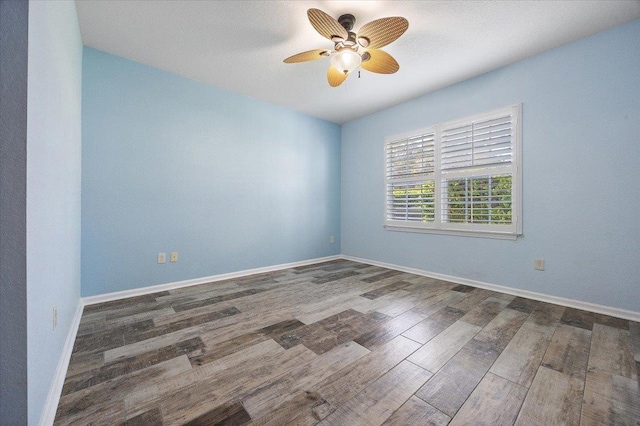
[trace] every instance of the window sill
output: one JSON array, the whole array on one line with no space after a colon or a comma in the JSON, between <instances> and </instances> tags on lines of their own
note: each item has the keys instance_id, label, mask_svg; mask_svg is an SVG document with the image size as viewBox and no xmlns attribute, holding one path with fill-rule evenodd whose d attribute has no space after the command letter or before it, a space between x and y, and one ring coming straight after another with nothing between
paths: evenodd
<instances>
[{"instance_id":1,"label":"window sill","mask_svg":"<svg viewBox=\"0 0 640 426\"><path fill-rule=\"evenodd\" d=\"M389 231L419 233L426 233L442 235L447 235L468 237L497 239L506 240L516 240L520 234L501 232L479 231L458 230L448 229L423 228L388 225L384 225L384 228Z\"/></svg>"}]
</instances>

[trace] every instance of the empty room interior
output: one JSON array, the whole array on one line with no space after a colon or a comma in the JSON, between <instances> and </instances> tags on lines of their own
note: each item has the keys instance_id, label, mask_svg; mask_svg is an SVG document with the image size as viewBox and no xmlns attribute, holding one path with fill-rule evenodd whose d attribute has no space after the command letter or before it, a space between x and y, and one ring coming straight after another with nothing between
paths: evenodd
<instances>
[{"instance_id":1,"label":"empty room interior","mask_svg":"<svg viewBox=\"0 0 640 426\"><path fill-rule=\"evenodd\" d=\"M636 425L640 420L640 1L41 1L0 1L1 263L0 424L5 425Z\"/></svg>"}]
</instances>

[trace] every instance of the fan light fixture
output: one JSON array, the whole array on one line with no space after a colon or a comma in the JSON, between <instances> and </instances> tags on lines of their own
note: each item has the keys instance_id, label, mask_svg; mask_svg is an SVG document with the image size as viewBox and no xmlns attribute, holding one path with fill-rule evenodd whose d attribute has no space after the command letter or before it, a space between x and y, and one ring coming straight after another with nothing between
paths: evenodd
<instances>
[{"instance_id":1,"label":"fan light fixture","mask_svg":"<svg viewBox=\"0 0 640 426\"><path fill-rule=\"evenodd\" d=\"M356 18L350 14L341 15L337 20L319 9L308 9L307 14L311 24L318 33L334 43L334 50L318 49L302 52L285 59L284 63L298 63L321 59L327 56L331 56L331 65L327 73L327 78L330 86L335 87L341 85L352 72L360 66L365 70L376 73L385 74L391 74L397 72L399 68L397 61L390 55L379 48L393 42L408 29L408 21L403 17L390 17L375 20L366 24L356 33L352 31Z\"/></svg>"},{"instance_id":2,"label":"fan light fixture","mask_svg":"<svg viewBox=\"0 0 640 426\"><path fill-rule=\"evenodd\" d=\"M356 52L348 48L345 48L332 55L331 60L332 66L345 74L347 74L355 70L360 64L362 60L361 56Z\"/></svg>"}]
</instances>

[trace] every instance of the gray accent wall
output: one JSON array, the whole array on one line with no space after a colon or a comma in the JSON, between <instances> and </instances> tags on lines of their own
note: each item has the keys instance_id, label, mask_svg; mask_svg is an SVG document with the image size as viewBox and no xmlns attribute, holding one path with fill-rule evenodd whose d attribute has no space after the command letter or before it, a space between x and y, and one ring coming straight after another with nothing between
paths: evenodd
<instances>
[{"instance_id":1,"label":"gray accent wall","mask_svg":"<svg viewBox=\"0 0 640 426\"><path fill-rule=\"evenodd\" d=\"M26 276L26 155L27 133L27 78L28 56L28 1L0 1L0 425L19 425L27 423L27 328L26 299L27 295Z\"/></svg>"}]
</instances>

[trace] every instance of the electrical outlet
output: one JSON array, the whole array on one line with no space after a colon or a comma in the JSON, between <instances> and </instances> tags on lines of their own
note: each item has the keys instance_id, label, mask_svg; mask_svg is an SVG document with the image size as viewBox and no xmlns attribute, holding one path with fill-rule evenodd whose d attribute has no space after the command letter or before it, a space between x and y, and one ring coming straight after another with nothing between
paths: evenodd
<instances>
[{"instance_id":1,"label":"electrical outlet","mask_svg":"<svg viewBox=\"0 0 640 426\"><path fill-rule=\"evenodd\" d=\"M335 240L334 236L331 236L330 239L330 243L332 243L332 245L335 241Z\"/></svg>"},{"instance_id":2,"label":"electrical outlet","mask_svg":"<svg viewBox=\"0 0 640 426\"><path fill-rule=\"evenodd\" d=\"M55 330L57 326L58 317L58 313L57 308L55 305L53 308L52 323L53 321L53 330Z\"/></svg>"},{"instance_id":3,"label":"electrical outlet","mask_svg":"<svg viewBox=\"0 0 640 426\"><path fill-rule=\"evenodd\" d=\"M545 269L544 264L544 259L536 258L538 259L534 259L534 266L535 270L539 270L542 271Z\"/></svg>"},{"instance_id":4,"label":"electrical outlet","mask_svg":"<svg viewBox=\"0 0 640 426\"><path fill-rule=\"evenodd\" d=\"M166 263L166 253L158 253L157 257L157 261L159 264L163 264Z\"/></svg>"},{"instance_id":5,"label":"electrical outlet","mask_svg":"<svg viewBox=\"0 0 640 426\"><path fill-rule=\"evenodd\" d=\"M170 257L170 262L174 263L178 261L178 252L171 252Z\"/></svg>"}]
</instances>

